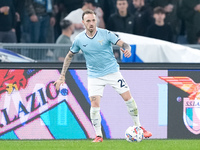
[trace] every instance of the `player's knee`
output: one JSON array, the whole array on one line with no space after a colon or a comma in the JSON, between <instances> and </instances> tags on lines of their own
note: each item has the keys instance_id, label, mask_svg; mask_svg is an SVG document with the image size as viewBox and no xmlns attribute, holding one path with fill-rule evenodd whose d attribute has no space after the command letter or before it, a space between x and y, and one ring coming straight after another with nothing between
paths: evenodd
<instances>
[{"instance_id":1,"label":"player's knee","mask_svg":"<svg viewBox=\"0 0 200 150\"><path fill-rule=\"evenodd\" d=\"M125 102L126 101L127 101L131 99L132 97L130 93L130 91L128 91L121 94L121 95Z\"/></svg>"},{"instance_id":2,"label":"player's knee","mask_svg":"<svg viewBox=\"0 0 200 150\"><path fill-rule=\"evenodd\" d=\"M100 107L100 98L97 96L91 96L90 99L91 103L91 107Z\"/></svg>"}]
</instances>

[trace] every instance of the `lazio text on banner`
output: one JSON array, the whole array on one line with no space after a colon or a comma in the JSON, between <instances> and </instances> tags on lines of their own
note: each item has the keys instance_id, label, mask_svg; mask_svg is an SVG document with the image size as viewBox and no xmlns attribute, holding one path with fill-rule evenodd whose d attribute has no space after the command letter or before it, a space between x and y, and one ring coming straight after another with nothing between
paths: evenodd
<instances>
[{"instance_id":1,"label":"lazio text on banner","mask_svg":"<svg viewBox=\"0 0 200 150\"><path fill-rule=\"evenodd\" d=\"M56 91L55 87L53 84L60 75L59 70L39 70L31 69L27 70L21 69L1 69L0 82L0 136L6 136L1 138L7 139L9 136L12 140L16 135L18 139L73 139L80 138L78 139L94 138L95 136L94 130L90 121L70 90L67 84L63 84L60 88L60 91ZM75 132L79 133L77 137L74 133ZM66 130L60 130L64 128ZM10 134L7 137L6 134Z\"/></svg>"}]
</instances>

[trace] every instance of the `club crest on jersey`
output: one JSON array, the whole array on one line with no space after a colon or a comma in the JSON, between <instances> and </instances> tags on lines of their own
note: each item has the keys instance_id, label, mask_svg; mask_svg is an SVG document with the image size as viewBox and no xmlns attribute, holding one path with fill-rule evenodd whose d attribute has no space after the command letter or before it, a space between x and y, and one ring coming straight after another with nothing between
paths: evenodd
<instances>
[{"instance_id":1,"label":"club crest on jersey","mask_svg":"<svg viewBox=\"0 0 200 150\"><path fill-rule=\"evenodd\" d=\"M98 42L101 44L99 45L103 45L103 40L98 40Z\"/></svg>"},{"instance_id":2,"label":"club crest on jersey","mask_svg":"<svg viewBox=\"0 0 200 150\"><path fill-rule=\"evenodd\" d=\"M173 85L190 94L188 97L183 98L183 117L184 123L187 129L192 133L198 135L196 134L200 134L200 83L195 83L191 78L187 77L180 76L176 76L174 77L158 77L161 79Z\"/></svg>"}]
</instances>

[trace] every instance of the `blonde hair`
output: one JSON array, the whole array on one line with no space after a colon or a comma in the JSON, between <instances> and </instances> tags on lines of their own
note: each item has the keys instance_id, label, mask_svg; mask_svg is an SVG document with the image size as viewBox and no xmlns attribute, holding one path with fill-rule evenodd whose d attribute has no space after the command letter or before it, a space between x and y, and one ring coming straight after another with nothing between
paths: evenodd
<instances>
[{"instance_id":1,"label":"blonde hair","mask_svg":"<svg viewBox=\"0 0 200 150\"><path fill-rule=\"evenodd\" d=\"M84 16L87 14L92 14L96 15L96 14L93 10L87 9L83 12L82 16L82 20L84 20Z\"/></svg>"}]
</instances>

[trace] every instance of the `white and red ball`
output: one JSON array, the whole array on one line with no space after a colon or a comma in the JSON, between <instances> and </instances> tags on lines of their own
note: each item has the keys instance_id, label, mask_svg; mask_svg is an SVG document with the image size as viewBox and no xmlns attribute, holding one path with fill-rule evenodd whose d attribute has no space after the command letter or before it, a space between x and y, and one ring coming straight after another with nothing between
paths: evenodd
<instances>
[{"instance_id":1,"label":"white and red ball","mask_svg":"<svg viewBox=\"0 0 200 150\"><path fill-rule=\"evenodd\" d=\"M143 131L140 127L134 126L130 126L125 132L125 137L128 142L140 142L143 140L144 134L143 136Z\"/></svg>"}]
</instances>

